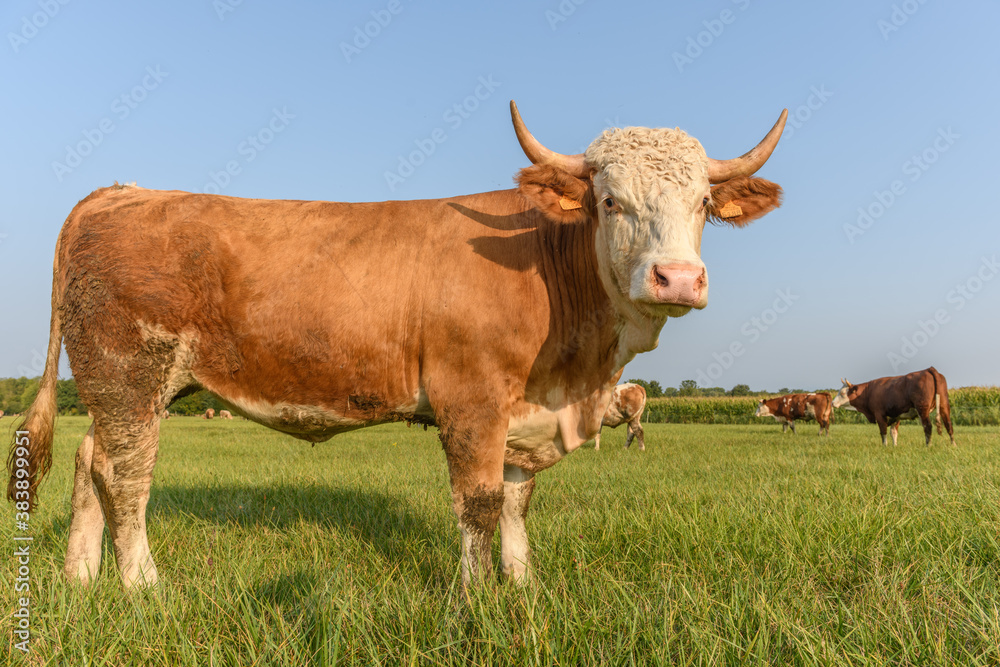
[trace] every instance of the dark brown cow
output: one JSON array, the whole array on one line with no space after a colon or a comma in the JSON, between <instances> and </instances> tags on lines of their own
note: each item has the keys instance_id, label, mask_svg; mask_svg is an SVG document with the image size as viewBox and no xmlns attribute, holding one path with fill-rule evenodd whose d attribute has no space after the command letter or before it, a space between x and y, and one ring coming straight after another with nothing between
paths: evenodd
<instances>
[{"instance_id":1,"label":"dark brown cow","mask_svg":"<svg viewBox=\"0 0 1000 667\"><path fill-rule=\"evenodd\" d=\"M795 435L795 420L811 421L816 420L819 424L819 434L829 435L829 427L832 420L832 411L830 394L822 392L814 393L796 393L760 401L755 416L760 417L772 416L781 423L784 434L790 426Z\"/></svg>"},{"instance_id":2,"label":"dark brown cow","mask_svg":"<svg viewBox=\"0 0 1000 667\"><path fill-rule=\"evenodd\" d=\"M893 446L897 445L899 421L903 419L913 419L919 417L924 428L925 444L929 447L932 434L930 411L935 409L938 434L942 434L942 420L947 429L952 446L956 446L950 414L950 407L946 379L933 367L919 371L902 376L886 377L855 385L843 380L843 386L833 401L833 406L858 411L865 415L870 423L878 423L883 446L887 446L887 430L891 427Z\"/></svg>"},{"instance_id":3,"label":"dark brown cow","mask_svg":"<svg viewBox=\"0 0 1000 667\"><path fill-rule=\"evenodd\" d=\"M641 423L641 417L645 407L647 395L645 389L640 385L632 383L626 383L615 386L611 402L602 420L602 426L608 426L614 429L623 424L628 424L628 430L625 448L629 448L633 440L637 437L639 444L639 449L644 451L644 433ZM595 438L595 450L599 450L600 444L600 432Z\"/></svg>"},{"instance_id":4,"label":"dark brown cow","mask_svg":"<svg viewBox=\"0 0 1000 667\"><path fill-rule=\"evenodd\" d=\"M65 574L86 583L98 572L105 519L125 585L150 585L158 578L147 540L145 511L158 447L159 413L174 399L204 387L254 421L316 443L367 425L399 420L438 425L450 475L453 505L461 535L463 584L492 570L491 537L500 525L502 572L520 581L531 576L525 519L536 475L597 435L619 371L638 353L655 348L664 322L707 304L707 273L699 253L706 220L744 226L779 205L780 187L751 175L764 164L780 137L786 111L758 147L734 161L710 160L698 142L678 129L629 128L608 130L579 155L554 154L529 133L511 103L517 139L533 165L519 171L516 189L434 200L363 203L258 200L118 186L96 190L74 208L60 232L56 248L49 347L39 394L22 428L31 431L28 485L12 474L7 497L32 503L35 488L50 466L59 350L63 339L80 395L95 420L78 451Z\"/></svg>"}]
</instances>

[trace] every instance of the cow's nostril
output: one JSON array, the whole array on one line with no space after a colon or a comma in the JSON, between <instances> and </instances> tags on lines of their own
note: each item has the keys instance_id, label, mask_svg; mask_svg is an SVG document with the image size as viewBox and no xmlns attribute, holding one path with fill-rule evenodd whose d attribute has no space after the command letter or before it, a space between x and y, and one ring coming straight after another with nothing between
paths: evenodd
<instances>
[{"instance_id":1,"label":"cow's nostril","mask_svg":"<svg viewBox=\"0 0 1000 667\"><path fill-rule=\"evenodd\" d=\"M658 286L665 287L669 286L669 280L667 276L660 267L654 267L654 276Z\"/></svg>"}]
</instances>

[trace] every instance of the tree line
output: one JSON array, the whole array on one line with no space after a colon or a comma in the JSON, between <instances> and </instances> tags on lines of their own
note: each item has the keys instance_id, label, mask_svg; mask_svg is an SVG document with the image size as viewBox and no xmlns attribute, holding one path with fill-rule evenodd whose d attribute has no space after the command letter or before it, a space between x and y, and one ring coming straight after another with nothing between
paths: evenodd
<instances>
[{"instance_id":1,"label":"tree line","mask_svg":"<svg viewBox=\"0 0 1000 667\"><path fill-rule=\"evenodd\" d=\"M753 390L746 384L737 384L728 390L721 387L699 387L695 380L685 380L681 382L679 387L662 387L658 381L649 381L641 379L630 379L629 382L642 386L646 391L648 398L675 397L708 397L731 396L770 396L775 393L764 390ZM778 390L777 394L806 393L806 390L783 387Z\"/></svg>"},{"instance_id":2,"label":"tree line","mask_svg":"<svg viewBox=\"0 0 1000 667\"><path fill-rule=\"evenodd\" d=\"M25 412L34 400L39 390L40 377L31 378L22 377L18 378L0 378L0 409L6 414L17 414ZM225 408L224 404L214 395L207 391L202 390L176 400L172 403L169 409L172 414L183 415L194 415L203 414L208 407L218 411ZM88 411L78 393L75 379L57 380L57 407L59 415L86 415Z\"/></svg>"}]
</instances>

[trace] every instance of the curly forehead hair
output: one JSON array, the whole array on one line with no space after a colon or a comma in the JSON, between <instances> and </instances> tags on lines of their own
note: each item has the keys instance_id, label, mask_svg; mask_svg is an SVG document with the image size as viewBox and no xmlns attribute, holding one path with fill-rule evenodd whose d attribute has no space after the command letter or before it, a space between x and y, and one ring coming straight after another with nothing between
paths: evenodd
<instances>
[{"instance_id":1,"label":"curly forehead hair","mask_svg":"<svg viewBox=\"0 0 1000 667\"><path fill-rule=\"evenodd\" d=\"M686 186L699 176L705 177L707 170L706 154L699 141L679 129L628 127L621 129L615 128L607 130L588 147L584 155L587 163L597 171L603 172L611 179L633 192L649 192L654 185L666 182L682 187Z\"/></svg>"}]
</instances>

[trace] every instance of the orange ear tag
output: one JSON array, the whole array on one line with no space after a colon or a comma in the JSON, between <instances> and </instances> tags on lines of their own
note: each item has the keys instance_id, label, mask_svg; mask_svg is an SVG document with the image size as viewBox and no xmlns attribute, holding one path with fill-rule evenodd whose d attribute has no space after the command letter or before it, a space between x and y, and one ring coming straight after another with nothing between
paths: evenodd
<instances>
[{"instance_id":1,"label":"orange ear tag","mask_svg":"<svg viewBox=\"0 0 1000 667\"><path fill-rule=\"evenodd\" d=\"M743 214L742 208L738 205L731 201L725 204L719 212L719 218L730 218L739 216Z\"/></svg>"},{"instance_id":2,"label":"orange ear tag","mask_svg":"<svg viewBox=\"0 0 1000 667\"><path fill-rule=\"evenodd\" d=\"M582 208L582 204L579 202L568 198L564 196L559 199L559 206L564 210L573 210Z\"/></svg>"}]
</instances>

